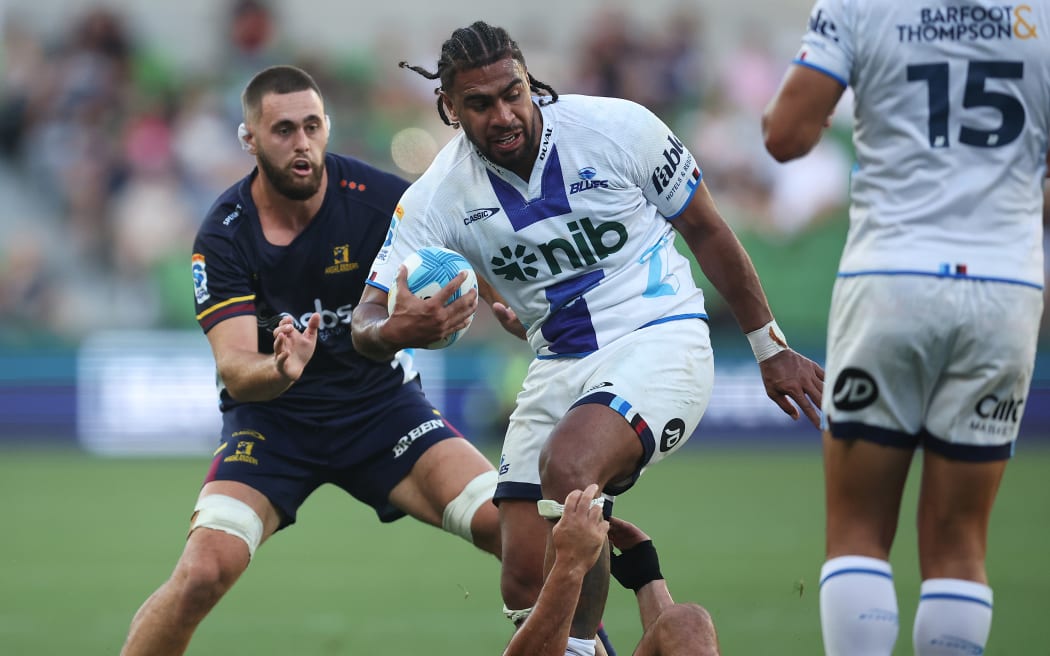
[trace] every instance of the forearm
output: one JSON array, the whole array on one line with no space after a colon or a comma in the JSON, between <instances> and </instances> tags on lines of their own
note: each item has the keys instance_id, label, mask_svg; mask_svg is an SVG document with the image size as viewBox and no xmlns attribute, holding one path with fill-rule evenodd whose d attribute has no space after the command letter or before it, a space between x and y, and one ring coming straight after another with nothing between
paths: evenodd
<instances>
[{"instance_id":1,"label":"forearm","mask_svg":"<svg viewBox=\"0 0 1050 656\"><path fill-rule=\"evenodd\" d=\"M665 609L674 604L665 580L657 579L646 584L636 592L636 597L639 608L640 616L643 629L647 629L660 615Z\"/></svg>"},{"instance_id":2,"label":"forearm","mask_svg":"<svg viewBox=\"0 0 1050 656\"><path fill-rule=\"evenodd\" d=\"M399 349L396 345L391 344L382 336L380 332L388 317L386 308L376 303L365 302L358 305L354 310L351 325L353 344L356 351L367 358L382 362L390 361Z\"/></svg>"},{"instance_id":3,"label":"forearm","mask_svg":"<svg viewBox=\"0 0 1050 656\"><path fill-rule=\"evenodd\" d=\"M296 382L278 369L275 356L271 354L239 352L233 354L229 354L217 361L218 372L228 393L235 399L242 402L253 402L268 401L278 397Z\"/></svg>"},{"instance_id":4,"label":"forearm","mask_svg":"<svg viewBox=\"0 0 1050 656\"><path fill-rule=\"evenodd\" d=\"M700 238L687 239L705 275L726 302L735 319L745 333L763 326L773 318L767 299L752 261L734 233L725 223Z\"/></svg>"},{"instance_id":5,"label":"forearm","mask_svg":"<svg viewBox=\"0 0 1050 656\"><path fill-rule=\"evenodd\" d=\"M580 595L587 568L580 566L565 566L556 560L546 580L530 615L512 638L505 651L503 656L564 656L570 632L571 623Z\"/></svg>"}]
</instances>

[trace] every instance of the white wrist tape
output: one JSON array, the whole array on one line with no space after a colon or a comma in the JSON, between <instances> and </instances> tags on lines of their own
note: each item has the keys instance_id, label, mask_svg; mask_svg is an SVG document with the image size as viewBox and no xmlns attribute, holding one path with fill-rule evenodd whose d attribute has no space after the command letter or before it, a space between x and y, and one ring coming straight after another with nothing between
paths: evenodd
<instances>
[{"instance_id":1,"label":"white wrist tape","mask_svg":"<svg viewBox=\"0 0 1050 656\"><path fill-rule=\"evenodd\" d=\"M760 363L776 354L788 349L785 336L774 319L762 327L746 334L756 359Z\"/></svg>"},{"instance_id":2,"label":"white wrist tape","mask_svg":"<svg viewBox=\"0 0 1050 656\"><path fill-rule=\"evenodd\" d=\"M564 512L564 505L548 498L537 501L537 509L540 515L547 519L558 519L562 517ZM590 502L590 506L595 506L604 507L605 497L597 497Z\"/></svg>"}]
</instances>

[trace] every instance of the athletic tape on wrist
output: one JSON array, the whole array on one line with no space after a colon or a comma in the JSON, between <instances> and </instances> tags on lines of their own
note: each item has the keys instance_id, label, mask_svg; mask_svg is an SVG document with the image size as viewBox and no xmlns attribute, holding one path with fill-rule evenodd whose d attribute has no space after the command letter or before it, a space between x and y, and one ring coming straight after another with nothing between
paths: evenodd
<instances>
[{"instance_id":1,"label":"athletic tape on wrist","mask_svg":"<svg viewBox=\"0 0 1050 656\"><path fill-rule=\"evenodd\" d=\"M760 328L746 334L756 359L759 363L789 348L784 335L775 319Z\"/></svg>"}]
</instances>

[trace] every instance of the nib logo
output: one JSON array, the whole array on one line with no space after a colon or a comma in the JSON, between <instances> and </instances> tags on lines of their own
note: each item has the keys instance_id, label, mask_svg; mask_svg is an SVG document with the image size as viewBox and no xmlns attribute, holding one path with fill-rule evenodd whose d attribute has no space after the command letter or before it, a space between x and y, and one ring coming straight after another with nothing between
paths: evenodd
<instances>
[{"instance_id":1,"label":"nib logo","mask_svg":"<svg viewBox=\"0 0 1050 656\"><path fill-rule=\"evenodd\" d=\"M565 224L570 233L565 237L561 237L536 245L539 256L520 244L501 247L500 254L490 260L495 274L501 275L508 281L524 281L538 276L540 270L534 266L541 257L551 275L560 275L564 270L580 271L606 258L622 249L628 240L627 229L622 223L612 221L595 224L589 217Z\"/></svg>"},{"instance_id":2,"label":"nib logo","mask_svg":"<svg viewBox=\"0 0 1050 656\"><path fill-rule=\"evenodd\" d=\"M527 253L525 246L518 244L512 252L510 245L501 248L499 256L492 257L490 261L493 267L493 274L501 275L508 281L519 281L524 282L531 278L536 278L539 272L537 268L531 265L537 261L536 255L532 253Z\"/></svg>"}]
</instances>

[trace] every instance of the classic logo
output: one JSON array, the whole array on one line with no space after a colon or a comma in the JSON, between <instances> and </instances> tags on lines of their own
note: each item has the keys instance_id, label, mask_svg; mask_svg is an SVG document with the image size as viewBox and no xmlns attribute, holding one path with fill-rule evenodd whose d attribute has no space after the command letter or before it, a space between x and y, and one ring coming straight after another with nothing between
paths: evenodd
<instances>
[{"instance_id":1,"label":"classic logo","mask_svg":"<svg viewBox=\"0 0 1050 656\"><path fill-rule=\"evenodd\" d=\"M619 251L628 241L627 229L623 224L613 221L595 224L588 217L577 221L570 221L567 225L570 232L567 238L557 238L536 246L539 256L520 244L502 246L498 254L490 259L494 274L502 276L509 281L526 281L539 276L539 270L536 266L541 256L550 274L555 275L561 274L564 269L581 270L602 260Z\"/></svg>"},{"instance_id":2,"label":"classic logo","mask_svg":"<svg viewBox=\"0 0 1050 656\"><path fill-rule=\"evenodd\" d=\"M836 408L846 411L852 411L861 409L871 405L878 397L879 393L877 383L871 375L859 368L846 368L839 374L833 389L833 401Z\"/></svg>"},{"instance_id":3,"label":"classic logo","mask_svg":"<svg viewBox=\"0 0 1050 656\"><path fill-rule=\"evenodd\" d=\"M683 420L679 418L674 418L667 423L663 428L660 440L660 447L661 452L666 452L670 450L680 443L685 436L685 424Z\"/></svg>"},{"instance_id":4,"label":"classic logo","mask_svg":"<svg viewBox=\"0 0 1050 656\"><path fill-rule=\"evenodd\" d=\"M588 393L601 388L610 387L613 385L611 382L602 382L594 385L586 390L585 393Z\"/></svg>"},{"instance_id":5,"label":"classic logo","mask_svg":"<svg viewBox=\"0 0 1050 656\"><path fill-rule=\"evenodd\" d=\"M468 211L467 215L463 220L464 225L469 225L475 222L484 220L489 218L500 212L500 208L496 207L490 208L481 208Z\"/></svg>"}]
</instances>

